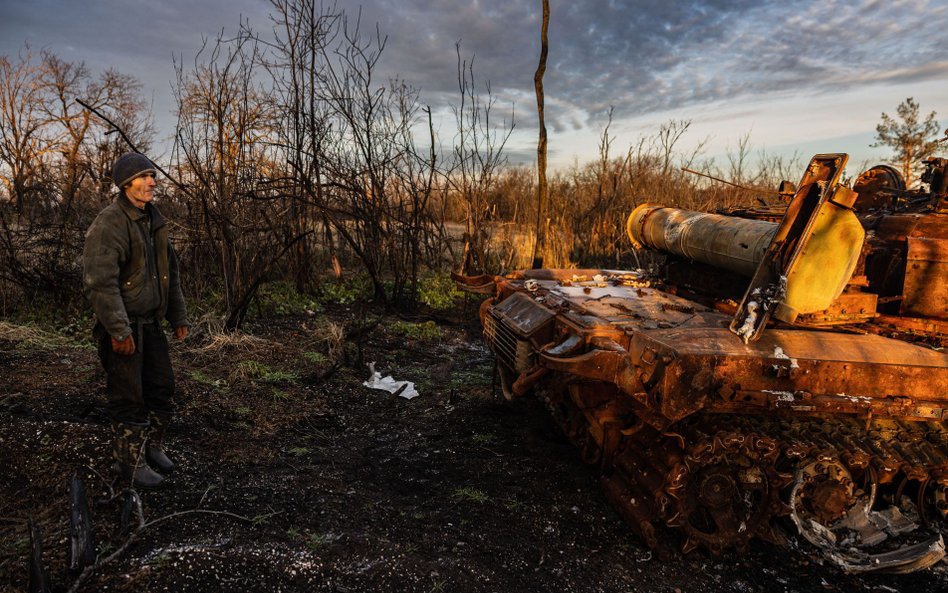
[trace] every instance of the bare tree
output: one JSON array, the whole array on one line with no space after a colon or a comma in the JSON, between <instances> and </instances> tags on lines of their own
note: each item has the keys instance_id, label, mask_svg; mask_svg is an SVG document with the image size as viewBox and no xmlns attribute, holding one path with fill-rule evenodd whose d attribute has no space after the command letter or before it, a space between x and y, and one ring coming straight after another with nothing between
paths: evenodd
<instances>
[{"instance_id":1,"label":"bare tree","mask_svg":"<svg viewBox=\"0 0 948 593\"><path fill-rule=\"evenodd\" d=\"M377 70L387 40L376 25L374 34L364 35L359 14L354 20L314 0L273 0L275 37L265 62L283 106L276 121L276 139L289 170L279 185L283 194L292 197L292 218L302 230L320 222L334 267L338 271L337 241L354 255L369 277L377 300L385 302L413 302L419 271L443 231L428 210L434 187L437 157L429 114L430 149L424 154L416 148L413 127L421 121L417 91L403 81L377 82ZM298 249L299 262L305 259Z\"/></svg>"},{"instance_id":2,"label":"bare tree","mask_svg":"<svg viewBox=\"0 0 948 593\"><path fill-rule=\"evenodd\" d=\"M547 156L547 134L544 116L544 100L543 79L545 72L549 46L548 39L548 34L550 14L549 0L543 0L543 8L541 30L541 50L538 67L535 73L534 79L537 102L539 137L537 150L538 158L537 166L538 170L537 205L536 240L532 267L535 269L543 267L542 248L545 235L543 221L543 211L544 205L548 200L548 190L546 174Z\"/></svg>"},{"instance_id":3,"label":"bare tree","mask_svg":"<svg viewBox=\"0 0 948 593\"><path fill-rule=\"evenodd\" d=\"M728 170L729 177L732 183L740 185L748 182L748 172L750 165L749 159L751 155L750 142L750 131L743 134L738 138L736 148L733 150L729 149L727 152Z\"/></svg>"},{"instance_id":4,"label":"bare tree","mask_svg":"<svg viewBox=\"0 0 948 593\"><path fill-rule=\"evenodd\" d=\"M328 103L322 98L329 48L335 43L342 15L333 8L328 8L316 0L272 0L273 39L267 43L271 51L263 62L273 81L273 89L282 109L274 124L274 140L289 169L288 174L281 185L283 192L291 198L289 218L297 233L321 224L324 243L337 278L342 272L331 220L334 215L328 200L324 146L331 140L331 114ZM295 269L297 289L304 290L315 276L314 263L316 255L310 240L300 240L295 247Z\"/></svg>"},{"instance_id":5,"label":"bare tree","mask_svg":"<svg viewBox=\"0 0 948 593\"><path fill-rule=\"evenodd\" d=\"M104 123L76 101L80 96L86 105L96 110L109 108L116 114L136 140L140 150L148 151L152 128L140 94L141 85L134 77L109 70L94 79L84 63L67 62L44 50L40 81L47 91L42 110L52 125L51 144L57 155L57 172L49 190L55 189L55 207L58 211L59 237L51 257L57 259L67 257L71 249L81 246L81 236L73 236L75 245L69 241L73 227L84 228L89 221L81 219L83 215L91 215L111 191L111 164L118 155L128 149L106 139L107 130ZM85 203L76 203L84 183L87 187Z\"/></svg>"},{"instance_id":6,"label":"bare tree","mask_svg":"<svg viewBox=\"0 0 948 593\"><path fill-rule=\"evenodd\" d=\"M410 150L402 141L413 122L417 107L417 94L401 81L391 81L388 86L378 84L374 77L387 41L376 25L374 34L363 36L359 17L352 24L344 15L341 25L341 39L334 49L334 59L327 62L325 85L322 96L332 110L335 137L327 148L336 197L342 216L334 217L334 226L361 262L372 284L375 298L383 303L389 299L384 285L386 270L398 276L393 285L396 292L402 288L403 270L390 268L392 241L402 229L399 220L392 217L393 207L399 198L393 184L397 177L397 168Z\"/></svg>"},{"instance_id":7,"label":"bare tree","mask_svg":"<svg viewBox=\"0 0 948 593\"><path fill-rule=\"evenodd\" d=\"M24 46L15 61L6 56L0 56L0 178L17 212L22 212L27 202L28 193L38 188L41 169L53 154L53 145L48 134L51 121L42 108L45 103L44 88L40 81L42 68L34 62L29 46Z\"/></svg>"},{"instance_id":8,"label":"bare tree","mask_svg":"<svg viewBox=\"0 0 948 593\"><path fill-rule=\"evenodd\" d=\"M298 237L287 238L280 233L286 211L278 197L267 190L265 181L274 168L267 151L271 130L272 106L265 91L257 87L256 72L259 56L257 43L250 31L243 28L232 40L219 35L213 46L205 46L198 55L192 72L186 73L181 64L177 64L178 125L175 147L179 170L191 188L187 219L191 221L195 244L194 257L197 263L205 246L211 246L223 283L228 329L239 327L245 318L247 309L261 282ZM198 61L205 50L209 58L203 62Z\"/></svg>"},{"instance_id":9,"label":"bare tree","mask_svg":"<svg viewBox=\"0 0 948 593\"><path fill-rule=\"evenodd\" d=\"M95 78L83 64L67 62L44 50L40 62L35 62L26 47L16 63L0 57L0 170L12 208L0 208L0 257L4 262L0 279L19 289L22 296L41 294L61 303L78 297L78 273L76 253L81 250L85 229L106 196L112 180L102 179L110 169L111 159L105 164L100 150L94 147L106 132L105 124L80 107L74 100L85 94L98 107L110 106L130 122L146 122L137 84L134 78L109 71ZM136 127L143 134L147 134L147 124Z\"/></svg>"},{"instance_id":10,"label":"bare tree","mask_svg":"<svg viewBox=\"0 0 948 593\"><path fill-rule=\"evenodd\" d=\"M492 95L489 80L486 85L486 97L478 92L474 68L474 56L469 59L462 58L459 41L455 46L457 57L457 78L460 104L452 107L455 116L456 130L452 162L446 177L447 183L465 206L465 244L461 264L461 272L477 273L495 271L502 264L489 256L489 237L486 226L491 212L495 206L491 199L497 173L507 162L503 150L514 128L513 112L509 121L504 119L498 127L492 118L497 99Z\"/></svg>"},{"instance_id":11,"label":"bare tree","mask_svg":"<svg viewBox=\"0 0 948 593\"><path fill-rule=\"evenodd\" d=\"M619 205L620 193L619 183L631 153L624 159L612 159L611 149L614 139L609 132L613 121L614 107L610 106L606 115L607 119L600 136L598 160L595 164L594 183L594 199L588 204L583 200L574 200L574 208L582 207L581 214L572 217L572 258L577 260L586 258L590 254L600 255L609 252L617 253L616 244L624 233L621 221L624 217L622 212L617 212L615 206ZM569 223L569 218L556 225L561 228ZM577 183L581 183L582 172L577 171Z\"/></svg>"}]
</instances>

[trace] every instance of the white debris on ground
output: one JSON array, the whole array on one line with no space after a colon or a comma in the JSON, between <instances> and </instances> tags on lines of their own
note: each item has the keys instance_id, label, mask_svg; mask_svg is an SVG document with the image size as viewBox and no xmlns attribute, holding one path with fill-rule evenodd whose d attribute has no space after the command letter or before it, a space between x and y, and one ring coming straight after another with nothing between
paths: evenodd
<instances>
[{"instance_id":1,"label":"white debris on ground","mask_svg":"<svg viewBox=\"0 0 948 593\"><path fill-rule=\"evenodd\" d=\"M362 384L371 389L383 390L406 399L411 399L419 395L412 381L399 381L388 375L382 378L381 373L375 370L375 362L370 362L368 365L370 376L368 380Z\"/></svg>"},{"instance_id":2,"label":"white debris on ground","mask_svg":"<svg viewBox=\"0 0 948 593\"><path fill-rule=\"evenodd\" d=\"M159 558L165 557L171 554L177 554L181 555L191 553L199 553L222 549L231 545L231 538L225 538L213 543L197 544L184 544L167 546L158 548L151 551L141 558L141 565L147 565Z\"/></svg>"}]
</instances>

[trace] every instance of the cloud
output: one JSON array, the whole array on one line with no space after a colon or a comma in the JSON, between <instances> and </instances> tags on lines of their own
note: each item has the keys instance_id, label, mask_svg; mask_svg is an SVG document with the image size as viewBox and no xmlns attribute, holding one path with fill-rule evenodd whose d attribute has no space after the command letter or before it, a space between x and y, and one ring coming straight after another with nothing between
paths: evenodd
<instances>
[{"instance_id":1,"label":"cloud","mask_svg":"<svg viewBox=\"0 0 948 593\"><path fill-rule=\"evenodd\" d=\"M615 119L693 109L718 102L762 101L770 98L807 97L883 84L943 84L948 73L948 44L943 43L948 4L938 0L862 0L854 2L807 0L601 0L591 1L551 0L550 56L545 81L547 124L553 132L599 129L610 106L615 106ZM536 0L385 0L340 0L336 6L347 12L351 26L361 14L361 33L373 36L376 22L388 41L376 74L380 84L396 76L420 90L420 100L438 111L458 102L456 43L460 42L461 59L473 64L478 92L486 96L488 81L498 112L516 106L518 129L532 135L536 125L533 77L539 55L540 5ZM28 39L36 50L47 46L65 60L85 60L94 71L112 67L139 77L155 99L157 112L170 109L173 54L190 66L203 38L213 38L223 27L232 33L244 17L262 35L272 29L270 0L102 0L82 3L63 0L0 0L0 53L13 54Z\"/></svg>"},{"instance_id":2,"label":"cloud","mask_svg":"<svg viewBox=\"0 0 948 593\"><path fill-rule=\"evenodd\" d=\"M941 41L948 6L927 3L875 2L797 2L613 2L603 9L600 3L574 3L552 19L574 34L559 49L551 40L551 60L557 64L546 87L549 96L558 96L564 104L583 105L588 114L603 113L608 105L615 105L617 118L726 100L730 101L789 93L804 94L846 89L866 83L943 78L948 49ZM553 120L573 118L574 110L552 115Z\"/></svg>"}]
</instances>

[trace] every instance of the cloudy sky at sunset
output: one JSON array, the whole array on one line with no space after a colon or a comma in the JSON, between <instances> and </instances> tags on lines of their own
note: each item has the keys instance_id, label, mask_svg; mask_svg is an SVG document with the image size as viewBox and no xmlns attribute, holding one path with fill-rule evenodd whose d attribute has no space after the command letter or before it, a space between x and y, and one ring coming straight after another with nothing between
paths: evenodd
<instances>
[{"instance_id":1,"label":"cloudy sky at sunset","mask_svg":"<svg viewBox=\"0 0 948 593\"><path fill-rule=\"evenodd\" d=\"M620 152L670 118L692 120L685 146L710 137L706 155L719 161L748 132L752 147L774 153L850 152L853 163L883 158L887 151L869 148L882 111L893 113L899 102L912 95L926 112L936 110L943 128L948 124L948 0L861 0L846 2L799 0L638 0L551 0L550 53L545 85L551 161L558 166L593 158L608 108L614 105L613 146ZM475 74L481 83L490 81L497 119L514 111L516 131L508 147L512 159L530 161L535 157L536 124L533 76L539 54L540 0L368 0L360 3L341 0L336 4L354 18L361 6L363 24L377 24L389 40L380 66L381 81L396 75L420 89L422 102L441 110L457 101L456 41L465 57L475 56ZM271 28L269 0L0 0L0 54L15 56L27 41L35 53L47 48L64 60L83 61L96 73L111 67L141 79L162 137L173 130L173 55L192 63L203 39L234 31L242 18L264 34ZM450 121L442 123L442 142L451 142Z\"/></svg>"}]
</instances>

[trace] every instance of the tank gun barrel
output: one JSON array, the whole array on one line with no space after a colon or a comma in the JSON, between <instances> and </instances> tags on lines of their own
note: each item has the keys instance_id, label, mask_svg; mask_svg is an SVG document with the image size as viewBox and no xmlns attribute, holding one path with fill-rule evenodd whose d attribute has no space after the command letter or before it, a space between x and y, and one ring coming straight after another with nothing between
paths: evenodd
<instances>
[{"instance_id":1,"label":"tank gun barrel","mask_svg":"<svg viewBox=\"0 0 948 593\"><path fill-rule=\"evenodd\" d=\"M637 206L627 221L627 232L634 245L647 247L704 263L750 277L754 274L777 231L777 223L744 219L726 216L647 204Z\"/></svg>"}]
</instances>

